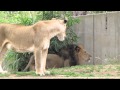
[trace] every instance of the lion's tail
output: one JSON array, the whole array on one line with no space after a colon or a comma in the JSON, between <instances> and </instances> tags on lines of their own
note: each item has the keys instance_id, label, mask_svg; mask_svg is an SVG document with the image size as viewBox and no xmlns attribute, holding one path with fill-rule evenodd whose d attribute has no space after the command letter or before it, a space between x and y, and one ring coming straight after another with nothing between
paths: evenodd
<instances>
[{"instance_id":1,"label":"lion's tail","mask_svg":"<svg viewBox=\"0 0 120 90\"><path fill-rule=\"evenodd\" d=\"M23 71L23 72L27 71L34 59L34 55L33 54L30 58L30 59L27 65Z\"/></svg>"}]
</instances>

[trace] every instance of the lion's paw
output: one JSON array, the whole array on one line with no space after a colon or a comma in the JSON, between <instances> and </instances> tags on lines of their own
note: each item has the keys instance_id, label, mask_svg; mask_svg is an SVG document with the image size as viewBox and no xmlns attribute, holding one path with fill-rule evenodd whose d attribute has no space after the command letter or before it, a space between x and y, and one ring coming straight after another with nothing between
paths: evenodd
<instances>
[{"instance_id":1,"label":"lion's paw","mask_svg":"<svg viewBox=\"0 0 120 90\"><path fill-rule=\"evenodd\" d=\"M36 74L42 76L46 75L45 74L43 71L39 72L36 71Z\"/></svg>"},{"instance_id":2,"label":"lion's paw","mask_svg":"<svg viewBox=\"0 0 120 90\"><path fill-rule=\"evenodd\" d=\"M1 75L2 74L8 73L8 71L0 71Z\"/></svg>"}]
</instances>

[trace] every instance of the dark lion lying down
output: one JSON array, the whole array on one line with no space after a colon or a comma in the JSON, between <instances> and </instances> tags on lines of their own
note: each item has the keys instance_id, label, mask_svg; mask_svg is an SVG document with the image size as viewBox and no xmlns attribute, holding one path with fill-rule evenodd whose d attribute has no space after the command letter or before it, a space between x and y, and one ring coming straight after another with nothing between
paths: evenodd
<instances>
[{"instance_id":1,"label":"dark lion lying down","mask_svg":"<svg viewBox=\"0 0 120 90\"><path fill-rule=\"evenodd\" d=\"M60 49L58 53L57 51L57 54L49 54L47 55L46 68L58 68L70 66L79 65L84 64L84 62L89 61L91 56L90 54L86 52L86 51L83 47L82 45L77 45L73 44L71 45L67 45L67 46ZM22 71L26 71L27 69L31 70L35 70L35 65L34 56L31 56L30 60L28 64L24 70Z\"/></svg>"}]
</instances>

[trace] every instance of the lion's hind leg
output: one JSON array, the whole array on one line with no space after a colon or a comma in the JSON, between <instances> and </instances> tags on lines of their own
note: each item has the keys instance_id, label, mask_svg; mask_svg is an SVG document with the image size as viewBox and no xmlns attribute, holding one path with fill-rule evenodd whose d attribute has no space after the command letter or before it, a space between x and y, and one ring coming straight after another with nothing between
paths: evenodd
<instances>
[{"instance_id":1,"label":"lion's hind leg","mask_svg":"<svg viewBox=\"0 0 120 90\"><path fill-rule=\"evenodd\" d=\"M4 71L2 67L2 63L4 59L4 56L7 50L6 46L4 45L1 50L0 53L0 73L5 74L3 73L7 73L7 71Z\"/></svg>"}]
</instances>

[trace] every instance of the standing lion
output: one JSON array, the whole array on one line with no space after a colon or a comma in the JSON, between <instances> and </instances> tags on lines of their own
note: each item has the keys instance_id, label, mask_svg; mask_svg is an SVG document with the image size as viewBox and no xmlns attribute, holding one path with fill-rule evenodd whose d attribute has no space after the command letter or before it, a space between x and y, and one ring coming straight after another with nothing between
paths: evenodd
<instances>
[{"instance_id":1,"label":"standing lion","mask_svg":"<svg viewBox=\"0 0 120 90\"><path fill-rule=\"evenodd\" d=\"M67 20L53 19L51 20L46 20L40 21L32 25L28 26L13 24L0 24L0 48L1 46L0 55L0 71L1 73L5 73L7 71L3 71L2 67L1 66L3 60L3 56L7 50L8 49L12 49L17 52L33 52L35 57L35 64L36 74L45 75L45 73L49 73L50 72L46 71L45 65L46 67L46 59L48 51L48 50L50 43L50 39L54 37L55 36L57 36L60 41L63 41L65 39L66 35L66 26Z\"/></svg>"}]
</instances>

